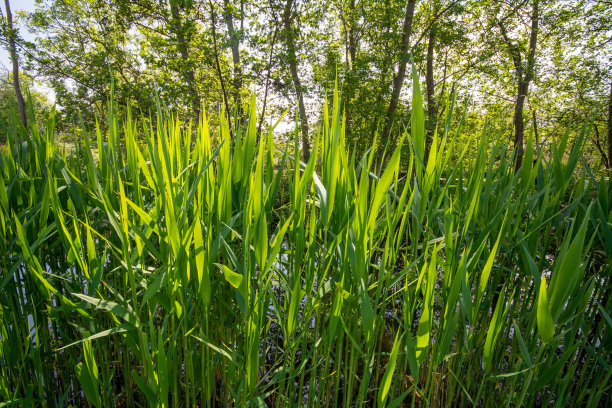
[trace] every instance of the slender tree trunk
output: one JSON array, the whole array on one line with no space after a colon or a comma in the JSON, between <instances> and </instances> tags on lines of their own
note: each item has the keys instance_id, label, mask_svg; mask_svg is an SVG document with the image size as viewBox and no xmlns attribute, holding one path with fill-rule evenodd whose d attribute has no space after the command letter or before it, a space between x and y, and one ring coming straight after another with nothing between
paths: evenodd
<instances>
[{"instance_id":1,"label":"slender tree trunk","mask_svg":"<svg viewBox=\"0 0 612 408\"><path fill-rule=\"evenodd\" d=\"M442 80L442 87L439 94L436 106L437 111L437 115L442 115L448 107L446 105L445 100L444 102L447 83L446 79L448 67L448 49L446 49L443 69ZM439 108L442 107L442 109Z\"/></svg>"},{"instance_id":2,"label":"slender tree trunk","mask_svg":"<svg viewBox=\"0 0 612 408\"><path fill-rule=\"evenodd\" d=\"M260 135L261 131L261 127L263 122L266 109L268 93L269 89L269 84L272 67L272 62L274 47L276 42L277 34L277 29L275 29L270 48L270 52L268 64L268 68L266 78L265 90L262 110L257 130L257 134Z\"/></svg>"},{"instance_id":3,"label":"slender tree trunk","mask_svg":"<svg viewBox=\"0 0 612 408\"><path fill-rule=\"evenodd\" d=\"M352 122L351 103L354 96L355 86L354 82L355 74L355 60L356 56L357 40L355 37L355 20L354 16L355 8L355 0L350 0L349 4L350 14L348 21L348 27L345 40L347 41L347 51L348 65L347 76L345 82L344 105L345 121L345 132L347 139L350 139L352 131Z\"/></svg>"},{"instance_id":4,"label":"slender tree trunk","mask_svg":"<svg viewBox=\"0 0 612 408\"><path fill-rule=\"evenodd\" d=\"M394 78L393 89L389 106L385 118L385 124L382 138L380 146L382 147L384 143L388 140L391 128L393 117L398 105L401 89L405 78L406 68L409 57L408 51L412 29L412 24L416 0L408 0L407 3L405 17L403 25L402 37L399 58L399 65L397 74Z\"/></svg>"},{"instance_id":5,"label":"slender tree trunk","mask_svg":"<svg viewBox=\"0 0 612 408\"><path fill-rule=\"evenodd\" d=\"M539 146L539 138L537 122L536 114L535 110L532 110L533 125L534 131L534 138L536 145L536 147Z\"/></svg>"},{"instance_id":6,"label":"slender tree trunk","mask_svg":"<svg viewBox=\"0 0 612 408\"><path fill-rule=\"evenodd\" d=\"M521 168L524 152L523 142L524 138L524 130L523 111L525 99L528 93L530 83L533 78L535 69L535 54L537 42L537 38L539 14L539 4L538 0L534 0L533 5L531 30L529 44L529 53L527 61L527 68L524 76L521 75L521 69L517 69L518 82L516 103L513 121L515 130L514 141L516 156L515 171Z\"/></svg>"},{"instance_id":7,"label":"slender tree trunk","mask_svg":"<svg viewBox=\"0 0 612 408\"><path fill-rule=\"evenodd\" d=\"M516 151L516 171L521 167L524 153L523 141L524 139L524 127L523 112L525 99L528 89L528 84L521 82L518 86L513 121L515 133L514 138L514 143Z\"/></svg>"},{"instance_id":8,"label":"slender tree trunk","mask_svg":"<svg viewBox=\"0 0 612 408\"><path fill-rule=\"evenodd\" d=\"M179 10L175 1L170 1L170 5L173 22L176 35L177 47L184 65L184 76L191 99L192 107L192 113L196 120L199 116L200 110L200 102L196 88L195 79L195 75L189 59L188 41L185 37L185 27L182 22Z\"/></svg>"},{"instance_id":9,"label":"slender tree trunk","mask_svg":"<svg viewBox=\"0 0 612 408\"><path fill-rule=\"evenodd\" d=\"M302 92L302 86L299 77L297 67L297 59L295 49L295 43L293 35L292 23L293 17L292 12L293 0L287 0L283 17L289 66L292 79L298 100L299 117L300 117L302 137L302 154L305 161L309 160L310 154L310 148L308 140L308 123Z\"/></svg>"},{"instance_id":10,"label":"slender tree trunk","mask_svg":"<svg viewBox=\"0 0 612 408\"><path fill-rule=\"evenodd\" d=\"M428 114L427 123L425 149L425 162L426 162L431 145L437 121L437 107L435 97L433 63L433 55L435 43L435 31L434 27L431 27L428 39L427 57L426 66L426 93Z\"/></svg>"},{"instance_id":11,"label":"slender tree trunk","mask_svg":"<svg viewBox=\"0 0 612 408\"><path fill-rule=\"evenodd\" d=\"M234 25L232 12L230 8L230 4L229 0L225 0L225 9L224 16L228 29L230 37L230 46L232 55L233 67L233 75L234 99L236 106L238 118L242 120L243 113L242 106L240 102L240 94L242 86L242 73L239 48L240 46L240 40L239 33L235 30Z\"/></svg>"},{"instance_id":12,"label":"slender tree trunk","mask_svg":"<svg viewBox=\"0 0 612 408\"><path fill-rule=\"evenodd\" d=\"M608 169L612 169L612 82L610 85L610 93L608 103L608 118L607 131L608 163Z\"/></svg>"},{"instance_id":13,"label":"slender tree trunk","mask_svg":"<svg viewBox=\"0 0 612 408\"><path fill-rule=\"evenodd\" d=\"M216 16L214 6L211 0L209 0L209 4L211 9L211 17L212 23L211 25L212 31L214 52L216 65L221 87L222 90L228 124L229 125L230 137L232 140L234 139L233 134L231 120L231 115L229 109L228 100L224 81L220 65L217 45L216 32Z\"/></svg>"},{"instance_id":14,"label":"slender tree trunk","mask_svg":"<svg viewBox=\"0 0 612 408\"><path fill-rule=\"evenodd\" d=\"M591 138L591 139L598 150L600 154L604 168L609 169L608 165L609 161L608 156L602 147L600 143L600 136L597 124L594 124L595 138Z\"/></svg>"},{"instance_id":15,"label":"slender tree trunk","mask_svg":"<svg viewBox=\"0 0 612 408\"><path fill-rule=\"evenodd\" d=\"M8 39L10 55L12 62L12 68L13 72L12 79L17 101L21 124L27 129L27 118L24 98L21 90L19 78L19 66L18 57L16 49L16 35L13 26L13 21L10 7L9 0L5 0L6 14L8 30L7 29L6 35Z\"/></svg>"},{"instance_id":16,"label":"slender tree trunk","mask_svg":"<svg viewBox=\"0 0 612 408\"><path fill-rule=\"evenodd\" d=\"M371 121L371 128L370 145L374 145L374 140L381 124L379 118L383 117L385 110L383 107L386 90L387 79L391 63L390 53L387 48L383 48L383 54L384 54L380 72L379 82L375 92L376 93L376 97L374 105L373 117ZM388 36L391 29L391 20L389 17L389 5L387 5L386 10L385 20L388 24L384 27L384 36ZM379 151L382 151L383 147L379 147ZM384 144L379 139L379 143Z\"/></svg>"}]
</instances>

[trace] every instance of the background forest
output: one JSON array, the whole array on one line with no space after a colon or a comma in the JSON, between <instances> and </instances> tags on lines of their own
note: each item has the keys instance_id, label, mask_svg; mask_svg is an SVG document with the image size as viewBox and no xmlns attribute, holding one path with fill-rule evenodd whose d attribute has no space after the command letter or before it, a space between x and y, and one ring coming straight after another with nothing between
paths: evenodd
<instances>
[{"instance_id":1,"label":"background forest","mask_svg":"<svg viewBox=\"0 0 612 408\"><path fill-rule=\"evenodd\" d=\"M362 152L371 145L376 131L381 134L381 145L394 142L409 121L411 85L405 74L411 55L423 79L429 141L448 104L449 96L456 90L458 105L469 109L463 133L479 133L486 119L496 127L497 137L520 142L526 129L536 125L538 141L546 146L569 126L577 129L586 119L595 126L586 146L586 155L594 169L609 167L612 132L608 123L612 106L612 3L604 0L552 1L548 0L494 1L487 0L377 1L362 0L332 1L273 0L259 1L173 1L37 0L34 12L15 12L12 32L4 20L2 40L8 48L12 36L25 84L43 83L55 98L59 126L67 129L82 116L85 124L91 126L96 115L103 123L113 81L118 108L132 105L145 117L154 109L156 97L180 116L196 118L203 107L212 112L222 104L243 125L251 94L255 93L258 111L263 119L278 117L287 108L298 112L305 154L310 150L315 129L322 120L320 106L338 78L346 121L347 145ZM6 96L12 93L9 68L1 89ZM38 96L40 109L45 107L45 97ZM29 42L19 36L28 31ZM0 125L6 127L6 115Z\"/></svg>"}]
</instances>

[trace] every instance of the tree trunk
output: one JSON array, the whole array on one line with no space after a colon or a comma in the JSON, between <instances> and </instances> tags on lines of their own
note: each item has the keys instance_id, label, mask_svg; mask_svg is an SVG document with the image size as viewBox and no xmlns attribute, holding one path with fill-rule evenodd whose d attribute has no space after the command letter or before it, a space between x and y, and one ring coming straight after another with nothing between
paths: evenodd
<instances>
[{"instance_id":1,"label":"tree trunk","mask_svg":"<svg viewBox=\"0 0 612 408\"><path fill-rule=\"evenodd\" d=\"M431 26L428 41L426 68L426 93L428 113L425 146L425 163L426 163L429 153L437 120L437 107L435 97L433 65L433 56L435 41L435 28Z\"/></svg>"},{"instance_id":2,"label":"tree trunk","mask_svg":"<svg viewBox=\"0 0 612 408\"><path fill-rule=\"evenodd\" d=\"M235 30L233 20L232 12L230 9L230 5L229 0L225 0L225 9L224 16L228 29L230 37L230 46L232 54L233 66L233 72L234 76L233 80L234 94L234 99L236 106L238 117L240 120L243 115L242 106L240 102L240 93L242 86L242 73L239 49L240 43L239 33Z\"/></svg>"},{"instance_id":3,"label":"tree trunk","mask_svg":"<svg viewBox=\"0 0 612 408\"><path fill-rule=\"evenodd\" d=\"M514 142L516 153L516 162L515 169L518 170L521 166L524 153L523 141L524 137L524 128L523 113L524 103L527 92L527 87L524 82L521 82L518 87L513 120L514 127L515 129Z\"/></svg>"},{"instance_id":4,"label":"tree trunk","mask_svg":"<svg viewBox=\"0 0 612 408\"><path fill-rule=\"evenodd\" d=\"M261 129L265 116L269 86L270 78L272 67L272 62L273 54L277 36L277 28L276 28L273 36L270 48L270 52L267 71L264 97L262 110L257 130L257 134L260 135L261 133Z\"/></svg>"},{"instance_id":5,"label":"tree trunk","mask_svg":"<svg viewBox=\"0 0 612 408\"><path fill-rule=\"evenodd\" d=\"M407 63L409 55L408 51L412 29L412 24L416 0L408 0L407 3L402 35L401 45L399 57L399 65L397 74L394 78L393 89L389 106L385 118L385 124L379 150L381 153L384 142L388 140L391 128L393 116L398 105L401 90L405 77Z\"/></svg>"},{"instance_id":6,"label":"tree trunk","mask_svg":"<svg viewBox=\"0 0 612 408\"><path fill-rule=\"evenodd\" d=\"M449 49L448 51L448 47L445 52L445 56L443 68L442 79L442 87L439 93L438 99L436 105L437 115L443 114L447 108L445 100L445 95L447 83L446 78L447 78L448 62L448 55ZM452 93L450 96L452 99ZM442 106L442 109L439 107ZM437 116L437 120L439 119Z\"/></svg>"},{"instance_id":7,"label":"tree trunk","mask_svg":"<svg viewBox=\"0 0 612 408\"><path fill-rule=\"evenodd\" d=\"M536 114L535 110L532 110L533 123L534 133L534 140L537 148L539 148L539 136L538 131Z\"/></svg>"},{"instance_id":8,"label":"tree trunk","mask_svg":"<svg viewBox=\"0 0 612 408\"><path fill-rule=\"evenodd\" d=\"M604 168L608 169L609 160L607 155L600 143L600 136L597 124L595 122L594 126L595 138L591 138L591 139L598 150L601 156L602 162L602 166L603 164Z\"/></svg>"},{"instance_id":9,"label":"tree trunk","mask_svg":"<svg viewBox=\"0 0 612 408\"><path fill-rule=\"evenodd\" d=\"M608 155L608 169L612 169L612 82L610 85L610 92L608 104L608 116L607 133Z\"/></svg>"},{"instance_id":10,"label":"tree trunk","mask_svg":"<svg viewBox=\"0 0 612 408\"><path fill-rule=\"evenodd\" d=\"M20 88L19 73L19 66L16 48L16 35L14 31L13 24L12 15L10 7L9 0L5 0L5 4L7 16L8 31L6 35L8 39L10 55L12 61L13 79L13 84L16 96L20 118L22 124L27 130L27 118L24 98Z\"/></svg>"},{"instance_id":11,"label":"tree trunk","mask_svg":"<svg viewBox=\"0 0 612 408\"><path fill-rule=\"evenodd\" d=\"M310 154L310 148L308 140L308 122L303 99L301 82L300 81L297 68L297 59L295 49L295 44L293 35L292 24L293 17L291 9L293 5L293 0L287 0L283 17L289 66L292 79L298 100L298 106L301 125L302 141L302 154L305 161L309 160Z\"/></svg>"},{"instance_id":12,"label":"tree trunk","mask_svg":"<svg viewBox=\"0 0 612 408\"><path fill-rule=\"evenodd\" d=\"M517 70L518 81L517 96L513 121L515 129L514 142L516 153L515 171L519 170L522 164L524 149L523 145L524 131L523 110L525 98L527 96L530 83L534 76L535 64L535 55L537 39L539 12L539 7L538 0L533 1L532 21L529 45L529 53L527 63L527 68L524 77L520 74L520 69Z\"/></svg>"},{"instance_id":13,"label":"tree trunk","mask_svg":"<svg viewBox=\"0 0 612 408\"><path fill-rule=\"evenodd\" d=\"M386 90L387 79L389 71L392 69L391 64L390 52L388 48L383 45L383 59L380 71L380 75L378 85L374 91L376 96L375 102L373 105L373 109L371 121L371 125L370 146L373 146L375 137L376 137L379 130L380 125L385 125L379 119L385 114L385 110L383 107ZM388 23L381 32L383 33L383 36L388 36L391 30L391 20L389 16L389 4L387 4L384 21ZM382 147L379 147L379 152L382 151Z\"/></svg>"},{"instance_id":14,"label":"tree trunk","mask_svg":"<svg viewBox=\"0 0 612 408\"><path fill-rule=\"evenodd\" d=\"M211 9L211 25L213 40L213 46L214 50L215 60L217 71L219 78L222 91L225 108L231 140L233 141L234 139L232 128L231 118L231 114L229 108L227 95L223 77L220 65L217 45L216 32L216 18L215 9L213 4L211 0L209 0L209 4Z\"/></svg>"},{"instance_id":15,"label":"tree trunk","mask_svg":"<svg viewBox=\"0 0 612 408\"><path fill-rule=\"evenodd\" d=\"M348 21L348 27L345 38L347 51L347 75L345 81L345 91L343 97L345 120L345 135L347 139L350 139L352 131L352 123L351 104L355 91L355 86L354 81L356 73L355 72L355 64L357 44L357 40L355 37L355 20L354 16L355 10L355 0L350 0L349 5L350 15Z\"/></svg>"},{"instance_id":16,"label":"tree trunk","mask_svg":"<svg viewBox=\"0 0 612 408\"><path fill-rule=\"evenodd\" d=\"M189 61L189 53L187 41L185 37L185 27L182 23L179 10L175 1L171 1L170 4L174 28L176 33L177 47L184 65L183 69L183 73L191 99L193 116L198 119L200 111L200 102L195 85L195 75L193 70Z\"/></svg>"}]
</instances>

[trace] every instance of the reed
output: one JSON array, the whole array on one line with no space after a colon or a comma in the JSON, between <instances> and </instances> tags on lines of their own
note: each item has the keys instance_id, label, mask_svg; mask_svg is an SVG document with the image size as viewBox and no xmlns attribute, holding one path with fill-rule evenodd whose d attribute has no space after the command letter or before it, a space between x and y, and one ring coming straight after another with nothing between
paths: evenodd
<instances>
[{"instance_id":1,"label":"reed","mask_svg":"<svg viewBox=\"0 0 612 408\"><path fill-rule=\"evenodd\" d=\"M219 128L212 135L205 114L192 127L160 109L151 122L117 117L111 100L106 130L75 132L75 151L60 151L54 141L55 118L52 113L44 126L26 134L14 117L8 136L8 152L0 157L0 398L5 406L202 406L551 406L601 406L611 399L612 304L609 296L612 253L612 184L594 178L580 155L589 127L572 136L568 132L551 147L549 158L528 138L523 166L516 174L507 142L485 130L475 138L477 153L473 156L458 140L459 129L450 129L455 104L452 100L426 160L424 118L418 79L414 70L411 127L388 152L386 164L378 174L374 148L361 157L348 154L338 93L323 108L323 121L314 138L315 147L308 163L301 162L298 145L275 148L273 125L266 134L257 135L255 104L252 100L248 125L231 133L223 111L219 114Z\"/></svg>"}]
</instances>

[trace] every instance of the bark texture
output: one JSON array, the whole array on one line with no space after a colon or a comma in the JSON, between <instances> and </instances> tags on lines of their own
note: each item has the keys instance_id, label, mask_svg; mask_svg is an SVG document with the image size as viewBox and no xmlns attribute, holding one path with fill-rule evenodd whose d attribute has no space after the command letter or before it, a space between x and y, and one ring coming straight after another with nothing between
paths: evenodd
<instances>
[{"instance_id":1,"label":"bark texture","mask_svg":"<svg viewBox=\"0 0 612 408\"><path fill-rule=\"evenodd\" d=\"M308 121L305 109L305 105L303 99L302 87L298 73L293 24L294 15L292 11L294 5L293 0L287 0L283 15L284 31L287 50L288 63L294 87L297 95L302 137L302 155L304 160L307 161L310 156L310 147L308 139Z\"/></svg>"},{"instance_id":2,"label":"bark texture","mask_svg":"<svg viewBox=\"0 0 612 408\"><path fill-rule=\"evenodd\" d=\"M240 33L235 28L234 23L233 14L229 0L225 0L225 5L224 16L226 24L227 25L230 38L230 46L232 55L233 69L233 83L234 99L238 115L238 118L242 119L243 113L240 95L242 87L242 72L239 48L240 50ZM242 26L242 16L240 20Z\"/></svg>"},{"instance_id":3,"label":"bark texture","mask_svg":"<svg viewBox=\"0 0 612 408\"><path fill-rule=\"evenodd\" d=\"M521 167L524 153L524 148L523 144L524 136L524 126L523 113L525 101L527 96L530 83L533 78L535 69L535 54L537 43L537 38L539 14L539 0L534 0L533 3L531 19L531 27L529 43L529 47L526 66L524 67L522 62L521 53L518 44L514 43L508 36L506 26L501 22L498 23L504 41L513 60L517 79L517 93L513 120L514 130L514 142L516 155L515 170L517 171Z\"/></svg>"},{"instance_id":4,"label":"bark texture","mask_svg":"<svg viewBox=\"0 0 612 408\"><path fill-rule=\"evenodd\" d=\"M12 11L11 13L9 0L5 0L6 15L8 31L5 33L8 39L10 56L11 58L13 75L12 73L13 84L17 101L20 120L23 126L27 129L27 116L24 98L21 90L19 78L19 65L16 47L16 34L13 27Z\"/></svg>"},{"instance_id":5,"label":"bark texture","mask_svg":"<svg viewBox=\"0 0 612 408\"><path fill-rule=\"evenodd\" d=\"M177 2L171 0L170 4L174 30L176 34L177 47L184 65L184 76L190 96L192 107L192 113L196 120L198 119L200 111L200 102L195 82L195 76L193 68L191 66L188 44L190 41L186 38L185 34L188 28L183 22L181 18Z\"/></svg>"},{"instance_id":6,"label":"bark texture","mask_svg":"<svg viewBox=\"0 0 612 408\"><path fill-rule=\"evenodd\" d=\"M612 169L612 82L610 85L610 91L608 103L608 121L607 132L608 164L608 169Z\"/></svg>"},{"instance_id":7,"label":"bark texture","mask_svg":"<svg viewBox=\"0 0 612 408\"><path fill-rule=\"evenodd\" d=\"M416 1L417 0L408 0L407 2L405 15L402 32L402 37L400 50L398 71L394 78L391 99L385 118L383 133L380 146L382 147L389 137L393 118L398 105L401 90L405 77L407 64L409 57L409 47L412 30L412 25Z\"/></svg>"},{"instance_id":8,"label":"bark texture","mask_svg":"<svg viewBox=\"0 0 612 408\"><path fill-rule=\"evenodd\" d=\"M426 88L427 110L426 136L425 145L425 162L427 161L429 150L430 150L437 119L437 106L435 96L433 65L433 58L436 36L434 26L430 30L428 38L427 56L426 67Z\"/></svg>"}]
</instances>

